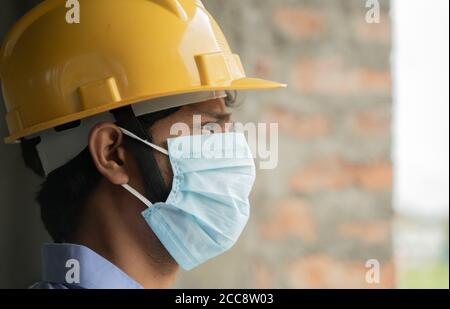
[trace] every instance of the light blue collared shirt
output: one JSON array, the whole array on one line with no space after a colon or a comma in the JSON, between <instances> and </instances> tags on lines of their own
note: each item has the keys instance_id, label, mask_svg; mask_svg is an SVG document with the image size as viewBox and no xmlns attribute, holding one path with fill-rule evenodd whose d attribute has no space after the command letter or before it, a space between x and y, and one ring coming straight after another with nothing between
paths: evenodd
<instances>
[{"instance_id":1,"label":"light blue collared shirt","mask_svg":"<svg viewBox=\"0 0 450 309\"><path fill-rule=\"evenodd\" d=\"M44 244L42 252L43 253L42 260L43 264L42 275L42 281L31 286L32 289L142 289L143 287L132 279L124 272L116 266L92 250L84 246L72 244Z\"/></svg>"}]
</instances>

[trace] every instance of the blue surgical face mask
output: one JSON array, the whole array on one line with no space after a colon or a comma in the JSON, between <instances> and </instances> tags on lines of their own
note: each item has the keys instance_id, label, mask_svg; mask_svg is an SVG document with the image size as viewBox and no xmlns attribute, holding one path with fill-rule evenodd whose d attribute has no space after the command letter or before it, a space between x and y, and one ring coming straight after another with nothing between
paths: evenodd
<instances>
[{"instance_id":1,"label":"blue surgical face mask","mask_svg":"<svg viewBox=\"0 0 450 309\"><path fill-rule=\"evenodd\" d=\"M169 156L173 172L172 190L166 202L154 204L128 185L122 186L149 207L142 214L148 224L171 255L183 269L190 270L210 259L219 255L231 248L236 242L243 230L248 220L250 210L248 198L255 180L255 167L252 155L244 135L240 133L230 133L188 136L180 137L168 140L168 150L143 140L127 130L122 129L124 134L145 144Z\"/></svg>"}]
</instances>

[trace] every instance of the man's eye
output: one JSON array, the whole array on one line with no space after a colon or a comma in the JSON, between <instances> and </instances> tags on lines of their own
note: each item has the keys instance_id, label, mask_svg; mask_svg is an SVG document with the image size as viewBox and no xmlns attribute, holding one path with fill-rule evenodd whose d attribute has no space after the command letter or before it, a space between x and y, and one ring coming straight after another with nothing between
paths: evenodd
<instances>
[{"instance_id":1,"label":"man's eye","mask_svg":"<svg viewBox=\"0 0 450 309\"><path fill-rule=\"evenodd\" d=\"M221 128L219 124L215 123L208 123L203 125L202 126L202 134L210 134L219 133L221 130Z\"/></svg>"}]
</instances>

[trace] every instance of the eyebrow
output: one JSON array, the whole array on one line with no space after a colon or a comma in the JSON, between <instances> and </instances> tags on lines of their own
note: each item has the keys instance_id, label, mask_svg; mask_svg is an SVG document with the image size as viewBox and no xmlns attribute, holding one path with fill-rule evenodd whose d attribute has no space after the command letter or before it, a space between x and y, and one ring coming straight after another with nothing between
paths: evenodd
<instances>
[{"instance_id":1,"label":"eyebrow","mask_svg":"<svg viewBox=\"0 0 450 309\"><path fill-rule=\"evenodd\" d=\"M205 111L197 111L202 114L207 115L220 121L229 120L232 115L232 113L230 112L223 112Z\"/></svg>"}]
</instances>

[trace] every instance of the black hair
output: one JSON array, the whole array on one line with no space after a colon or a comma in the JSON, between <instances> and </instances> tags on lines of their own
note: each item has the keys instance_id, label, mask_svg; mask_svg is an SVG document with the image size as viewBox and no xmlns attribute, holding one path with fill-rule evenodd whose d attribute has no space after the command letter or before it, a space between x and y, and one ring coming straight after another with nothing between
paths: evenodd
<instances>
[{"instance_id":1,"label":"black hair","mask_svg":"<svg viewBox=\"0 0 450 309\"><path fill-rule=\"evenodd\" d=\"M66 241L76 232L80 222L85 204L90 196L96 189L102 176L98 171L95 166L87 146L81 153L67 163L48 174L41 186L36 198L41 210L41 218L45 227L55 242L60 243ZM32 140L25 140L21 143L22 153L25 165L41 177L45 177L43 168L35 146L40 142L40 137ZM149 149L142 144L126 138L124 146L130 149L140 168L147 194L148 183L143 175L149 175L155 171L150 170L146 161ZM180 108L175 108L154 113L137 118L146 130L157 121L174 113ZM228 92L224 102L231 108L236 102L236 92ZM54 129L57 131L62 131L80 124L76 122ZM168 195L170 188L166 188L156 194L161 198Z\"/></svg>"},{"instance_id":2,"label":"black hair","mask_svg":"<svg viewBox=\"0 0 450 309\"><path fill-rule=\"evenodd\" d=\"M89 149L86 147L80 154L66 164L50 173L42 184L40 190L37 195L36 199L40 206L41 210L41 218L48 232L56 243L60 243L66 241L76 230L81 218L83 208L92 192L95 190L101 178L100 174L94 165Z\"/></svg>"}]
</instances>

